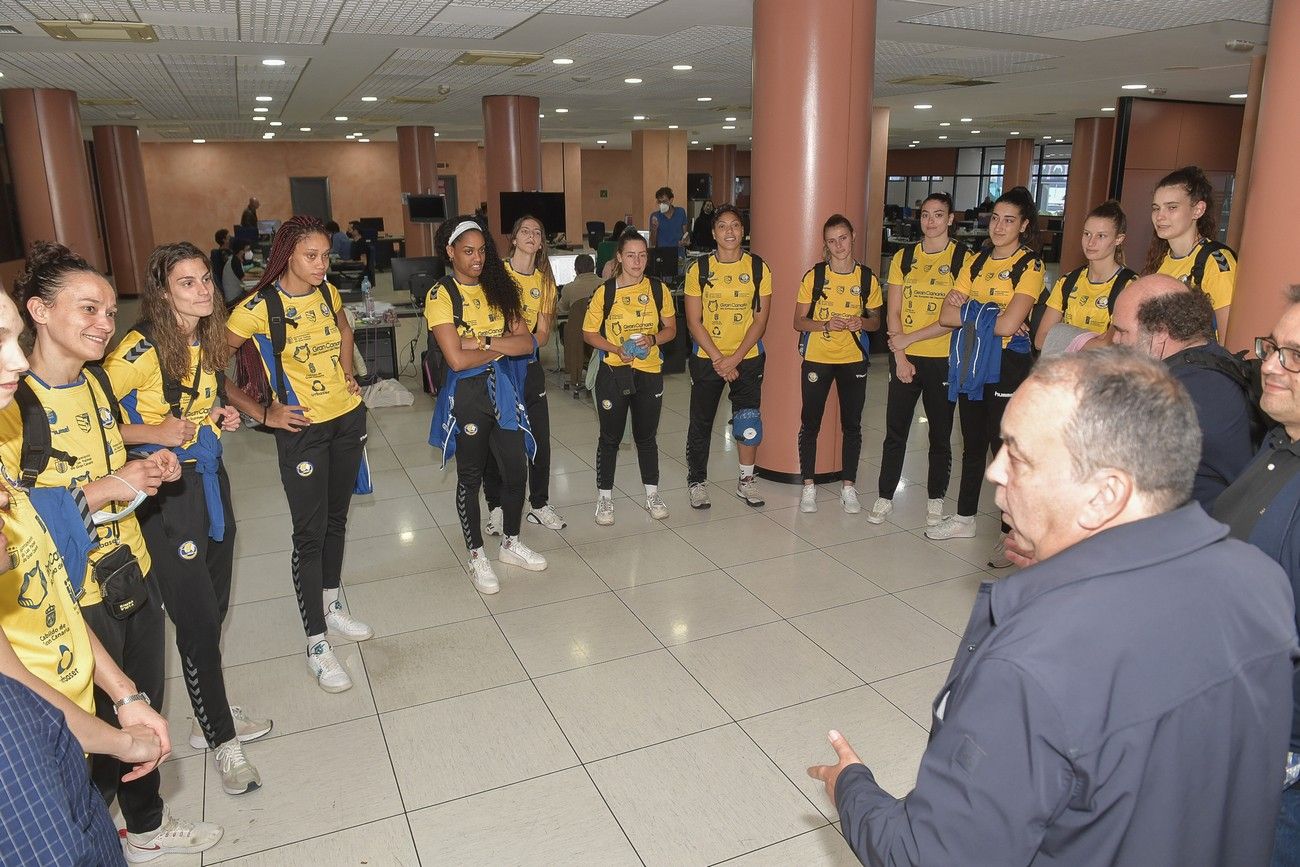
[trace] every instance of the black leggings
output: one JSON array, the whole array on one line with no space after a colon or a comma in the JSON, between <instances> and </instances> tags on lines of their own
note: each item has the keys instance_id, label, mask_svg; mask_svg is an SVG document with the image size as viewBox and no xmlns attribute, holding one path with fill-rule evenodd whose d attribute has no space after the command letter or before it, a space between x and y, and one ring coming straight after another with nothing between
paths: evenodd
<instances>
[{"instance_id":1,"label":"black leggings","mask_svg":"<svg viewBox=\"0 0 1300 867\"><path fill-rule=\"evenodd\" d=\"M862 441L861 428L861 417L865 401L866 389L867 361L835 364L805 361L801 365L802 408L798 444L801 475L805 481L814 480L815 473L817 440L832 382L836 385L839 399L842 436L842 467L840 478L851 483L855 482Z\"/></svg>"},{"instance_id":2,"label":"black leggings","mask_svg":"<svg viewBox=\"0 0 1300 867\"><path fill-rule=\"evenodd\" d=\"M1011 396L1028 375L1032 362L1031 354L1002 349L1000 382L984 386L983 400L972 400L964 395L959 395L960 423L964 442L957 514L967 518L976 514L988 456L995 456L1002 445L1000 427L1003 414Z\"/></svg>"},{"instance_id":3,"label":"black leggings","mask_svg":"<svg viewBox=\"0 0 1300 867\"><path fill-rule=\"evenodd\" d=\"M181 478L164 486L139 509L140 526L152 561L152 580L175 627L177 648L181 658L185 683L193 711L211 749L236 737L223 677L220 645L221 629L229 604L236 525L225 467L219 464L218 478L226 528L221 542L208 538L208 510L204 494L203 479L192 464L185 464Z\"/></svg>"},{"instance_id":4,"label":"black leggings","mask_svg":"<svg viewBox=\"0 0 1300 867\"><path fill-rule=\"evenodd\" d=\"M689 484L706 482L713 423L724 388L729 388L733 416L736 411L759 408L766 355L761 353L755 357L742 360L737 369L738 377L729 383L723 380L714 369L711 360L692 354L687 362L692 384L689 411L689 424L686 442L686 454Z\"/></svg>"},{"instance_id":5,"label":"black leggings","mask_svg":"<svg viewBox=\"0 0 1300 867\"><path fill-rule=\"evenodd\" d=\"M322 590L340 587L348 513L366 439L366 407L361 405L330 421L314 423L297 433L281 430L275 431L281 474L293 524L292 574L300 612L307 636L322 635L326 630Z\"/></svg>"},{"instance_id":6,"label":"black leggings","mask_svg":"<svg viewBox=\"0 0 1300 867\"><path fill-rule=\"evenodd\" d=\"M527 470L529 501L532 508L539 509L547 505L549 498L549 481L551 449L549 427L549 407L546 394L545 372L540 360L534 360L528 364L525 382L525 407L536 446L535 454ZM501 506L501 471L496 461L487 461L482 476L482 482L485 499L490 510Z\"/></svg>"},{"instance_id":7,"label":"black leggings","mask_svg":"<svg viewBox=\"0 0 1300 867\"><path fill-rule=\"evenodd\" d=\"M154 709L162 709L164 682L164 618L159 606L158 588L153 580L149 578L150 599L125 621L114 618L101 603L83 606L82 613L88 627L95 633L111 658L134 683L138 691L148 695ZM160 793L160 775L157 769L133 781L122 783L121 778L132 766L108 755L93 755L91 759L91 777L108 805L117 797L128 832L140 834L151 832L161 825L164 807ZM113 706L113 699L96 686L95 691L96 715L106 723L120 728Z\"/></svg>"},{"instance_id":8,"label":"black leggings","mask_svg":"<svg viewBox=\"0 0 1300 867\"><path fill-rule=\"evenodd\" d=\"M948 398L948 362L946 358L907 356L916 369L910 384L902 382L897 378L895 357L891 352L889 359L891 377L887 391L886 429L878 488L880 498L892 499L900 481L909 432L918 398L922 401L928 422L929 454L927 493L930 499L944 498L950 478L952 458L951 439L954 405Z\"/></svg>"},{"instance_id":9,"label":"black leggings","mask_svg":"<svg viewBox=\"0 0 1300 867\"><path fill-rule=\"evenodd\" d=\"M662 373L650 373L624 366L615 368L603 363L598 370L594 395L599 419L599 436L596 451L597 490L611 490L614 483L617 451L623 437L630 410L633 436L637 451L641 479L644 485L657 485L659 480L657 432L662 407L663 379Z\"/></svg>"},{"instance_id":10,"label":"black leggings","mask_svg":"<svg viewBox=\"0 0 1300 867\"><path fill-rule=\"evenodd\" d=\"M455 413L458 426L455 457L457 472L456 506L467 548L473 550L483 546L479 492L488 464L494 465L500 479L498 491L503 512L503 532L507 537L519 534L528 467L523 431L502 429L497 422L495 405L488 393L488 373L458 382L455 397Z\"/></svg>"}]
</instances>

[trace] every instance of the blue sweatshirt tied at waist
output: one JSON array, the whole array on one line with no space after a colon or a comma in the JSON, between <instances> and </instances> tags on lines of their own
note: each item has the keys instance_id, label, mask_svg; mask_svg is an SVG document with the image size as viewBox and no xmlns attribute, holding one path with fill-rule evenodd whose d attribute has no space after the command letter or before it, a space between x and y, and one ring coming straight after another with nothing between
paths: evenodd
<instances>
[{"instance_id":1,"label":"blue sweatshirt tied at waist","mask_svg":"<svg viewBox=\"0 0 1300 867\"><path fill-rule=\"evenodd\" d=\"M535 457L536 445L524 405L524 381L531 356L503 357L471 369L456 371L448 368L445 383L437 395L428 443L443 452L443 467L455 455L460 426L454 413L455 393L460 382L487 373L488 394L495 404L497 423L504 430L520 430L524 433L525 449L530 461Z\"/></svg>"},{"instance_id":2,"label":"blue sweatshirt tied at waist","mask_svg":"<svg viewBox=\"0 0 1300 867\"><path fill-rule=\"evenodd\" d=\"M961 394L972 400L983 400L985 386L999 383L1001 376L1002 338L995 334L995 326L1002 309L996 302L981 303L973 300L963 303L961 310L962 325L953 335L950 343L948 399L955 402ZM1006 347L1013 352L1029 353L1030 345L1027 337L1014 336Z\"/></svg>"},{"instance_id":3,"label":"blue sweatshirt tied at waist","mask_svg":"<svg viewBox=\"0 0 1300 867\"><path fill-rule=\"evenodd\" d=\"M197 439L189 446L170 449L181 463L192 461L202 480L205 502L209 518L208 537L219 543L224 538L225 518L218 473L223 451L221 440L209 424L200 425ZM131 451L140 454L150 454L165 447L154 444L131 446Z\"/></svg>"}]
</instances>

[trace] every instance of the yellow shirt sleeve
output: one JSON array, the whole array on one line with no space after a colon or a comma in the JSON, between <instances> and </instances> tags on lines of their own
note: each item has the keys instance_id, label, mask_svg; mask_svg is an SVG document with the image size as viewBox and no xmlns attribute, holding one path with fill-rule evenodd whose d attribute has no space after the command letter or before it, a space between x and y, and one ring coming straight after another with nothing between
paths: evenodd
<instances>
[{"instance_id":1,"label":"yellow shirt sleeve","mask_svg":"<svg viewBox=\"0 0 1300 867\"><path fill-rule=\"evenodd\" d=\"M663 289L663 296L660 311L662 319L672 319L676 314L673 296L666 284Z\"/></svg>"},{"instance_id":2,"label":"yellow shirt sleeve","mask_svg":"<svg viewBox=\"0 0 1300 867\"><path fill-rule=\"evenodd\" d=\"M336 317L343 308L343 303L338 289L333 284L326 282L324 291L328 292L331 309L335 311Z\"/></svg>"},{"instance_id":3,"label":"yellow shirt sleeve","mask_svg":"<svg viewBox=\"0 0 1300 867\"><path fill-rule=\"evenodd\" d=\"M268 326L263 299L258 295L254 295L246 301L236 305L232 310L227 320L228 330L240 337L247 339L255 334L268 332Z\"/></svg>"},{"instance_id":4,"label":"yellow shirt sleeve","mask_svg":"<svg viewBox=\"0 0 1300 867\"><path fill-rule=\"evenodd\" d=\"M1234 294L1237 264L1236 256L1229 249L1222 249L1217 252L1223 256L1228 264L1228 270L1222 269L1215 255L1211 255L1207 261L1202 279L1202 290L1210 297L1213 306L1216 310L1231 305Z\"/></svg>"},{"instance_id":5,"label":"yellow shirt sleeve","mask_svg":"<svg viewBox=\"0 0 1300 867\"><path fill-rule=\"evenodd\" d=\"M1031 264L1027 267L1015 289L1015 294L1027 295L1036 302L1042 294L1045 283L1045 270L1041 258L1035 257Z\"/></svg>"},{"instance_id":6,"label":"yellow shirt sleeve","mask_svg":"<svg viewBox=\"0 0 1300 867\"><path fill-rule=\"evenodd\" d=\"M764 263L763 276L759 288L759 292L760 298L773 295L772 274L771 267Z\"/></svg>"},{"instance_id":7,"label":"yellow shirt sleeve","mask_svg":"<svg viewBox=\"0 0 1300 867\"><path fill-rule=\"evenodd\" d=\"M871 285L868 292L868 296L865 306L868 310L880 309L883 305L883 295L880 282L873 273L871 277Z\"/></svg>"},{"instance_id":8,"label":"yellow shirt sleeve","mask_svg":"<svg viewBox=\"0 0 1300 867\"><path fill-rule=\"evenodd\" d=\"M584 332L599 332L604 308L605 294L606 290L604 284L600 285L592 295L583 319L582 328Z\"/></svg>"},{"instance_id":9,"label":"yellow shirt sleeve","mask_svg":"<svg viewBox=\"0 0 1300 867\"><path fill-rule=\"evenodd\" d=\"M438 286L435 291L431 291L426 299L424 313L430 330L438 325L454 323L452 305L449 291L443 286Z\"/></svg>"},{"instance_id":10,"label":"yellow shirt sleeve","mask_svg":"<svg viewBox=\"0 0 1300 867\"><path fill-rule=\"evenodd\" d=\"M812 300L812 293L814 278L814 272L811 268L804 276L801 282L797 295L796 302L800 304L811 304Z\"/></svg>"},{"instance_id":11,"label":"yellow shirt sleeve","mask_svg":"<svg viewBox=\"0 0 1300 867\"><path fill-rule=\"evenodd\" d=\"M143 339L137 331L132 330L125 335L122 340L104 360L102 366L108 376L114 392L119 399L128 395L133 391L137 391L148 387L149 383L148 373L143 366L127 360L127 354L136 349Z\"/></svg>"},{"instance_id":12,"label":"yellow shirt sleeve","mask_svg":"<svg viewBox=\"0 0 1300 867\"><path fill-rule=\"evenodd\" d=\"M1046 306L1059 312L1064 313L1063 302L1063 289L1065 281L1065 277L1061 277L1055 282L1046 302Z\"/></svg>"},{"instance_id":13,"label":"yellow shirt sleeve","mask_svg":"<svg viewBox=\"0 0 1300 867\"><path fill-rule=\"evenodd\" d=\"M689 296L698 297L702 297L702 289L700 283L700 270L702 267L703 258L697 258L687 270L684 285L684 294Z\"/></svg>"},{"instance_id":14,"label":"yellow shirt sleeve","mask_svg":"<svg viewBox=\"0 0 1300 867\"><path fill-rule=\"evenodd\" d=\"M887 284L902 286L904 282L904 278L901 267L901 259L904 251L900 249L891 258L887 276Z\"/></svg>"},{"instance_id":15,"label":"yellow shirt sleeve","mask_svg":"<svg viewBox=\"0 0 1300 867\"><path fill-rule=\"evenodd\" d=\"M965 295L970 296L973 290L973 281L971 275L971 265L973 260L963 262L954 282L954 289L959 292ZM974 254L977 258L978 253Z\"/></svg>"}]
</instances>

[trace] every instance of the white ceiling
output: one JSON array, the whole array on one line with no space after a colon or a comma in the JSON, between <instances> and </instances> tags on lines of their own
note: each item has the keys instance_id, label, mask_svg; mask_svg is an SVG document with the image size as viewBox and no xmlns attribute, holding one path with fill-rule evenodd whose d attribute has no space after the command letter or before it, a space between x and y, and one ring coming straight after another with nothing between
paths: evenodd
<instances>
[{"instance_id":1,"label":"white ceiling","mask_svg":"<svg viewBox=\"0 0 1300 867\"><path fill-rule=\"evenodd\" d=\"M720 142L749 143L753 0L39 0L0 0L0 21L21 31L0 37L0 86L73 88L85 100L130 100L129 104L82 104L85 124L137 123L148 140L257 139L278 119L277 139L330 139L361 131L373 139L393 138L398 123L434 124L446 139L479 139L482 95L517 92L541 97L543 138L627 146L632 128L678 124L703 146ZM1228 39L1267 42L1268 0L878 0L875 103L891 107L891 144L929 146L1003 141L1013 129L1025 136L1070 138L1074 118L1099 114L1133 82L1166 89L1168 98L1224 102L1246 87L1250 55L1225 50ZM74 19L85 12L102 21L138 21L154 25L161 39L154 43L64 43L46 35L36 19ZM477 49L542 53L536 64L511 69L452 65L461 52ZM898 84L898 79L936 73L993 82L973 87ZM268 56L286 60L281 68L261 65ZM267 121L253 121L257 106L268 107ZM738 118L731 132L721 128L730 115ZM673 72L679 62L695 66L691 72ZM560 56L575 60L565 67L550 62Z\"/></svg>"}]
</instances>

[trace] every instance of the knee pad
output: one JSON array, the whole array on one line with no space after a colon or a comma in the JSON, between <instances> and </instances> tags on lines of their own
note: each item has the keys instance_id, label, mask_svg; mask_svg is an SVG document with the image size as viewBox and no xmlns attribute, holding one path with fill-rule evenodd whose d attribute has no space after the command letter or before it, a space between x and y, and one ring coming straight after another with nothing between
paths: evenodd
<instances>
[{"instance_id":1,"label":"knee pad","mask_svg":"<svg viewBox=\"0 0 1300 867\"><path fill-rule=\"evenodd\" d=\"M732 419L732 437L742 444L749 446L757 446L762 440L762 424L760 411L756 409L742 409L735 412Z\"/></svg>"}]
</instances>

